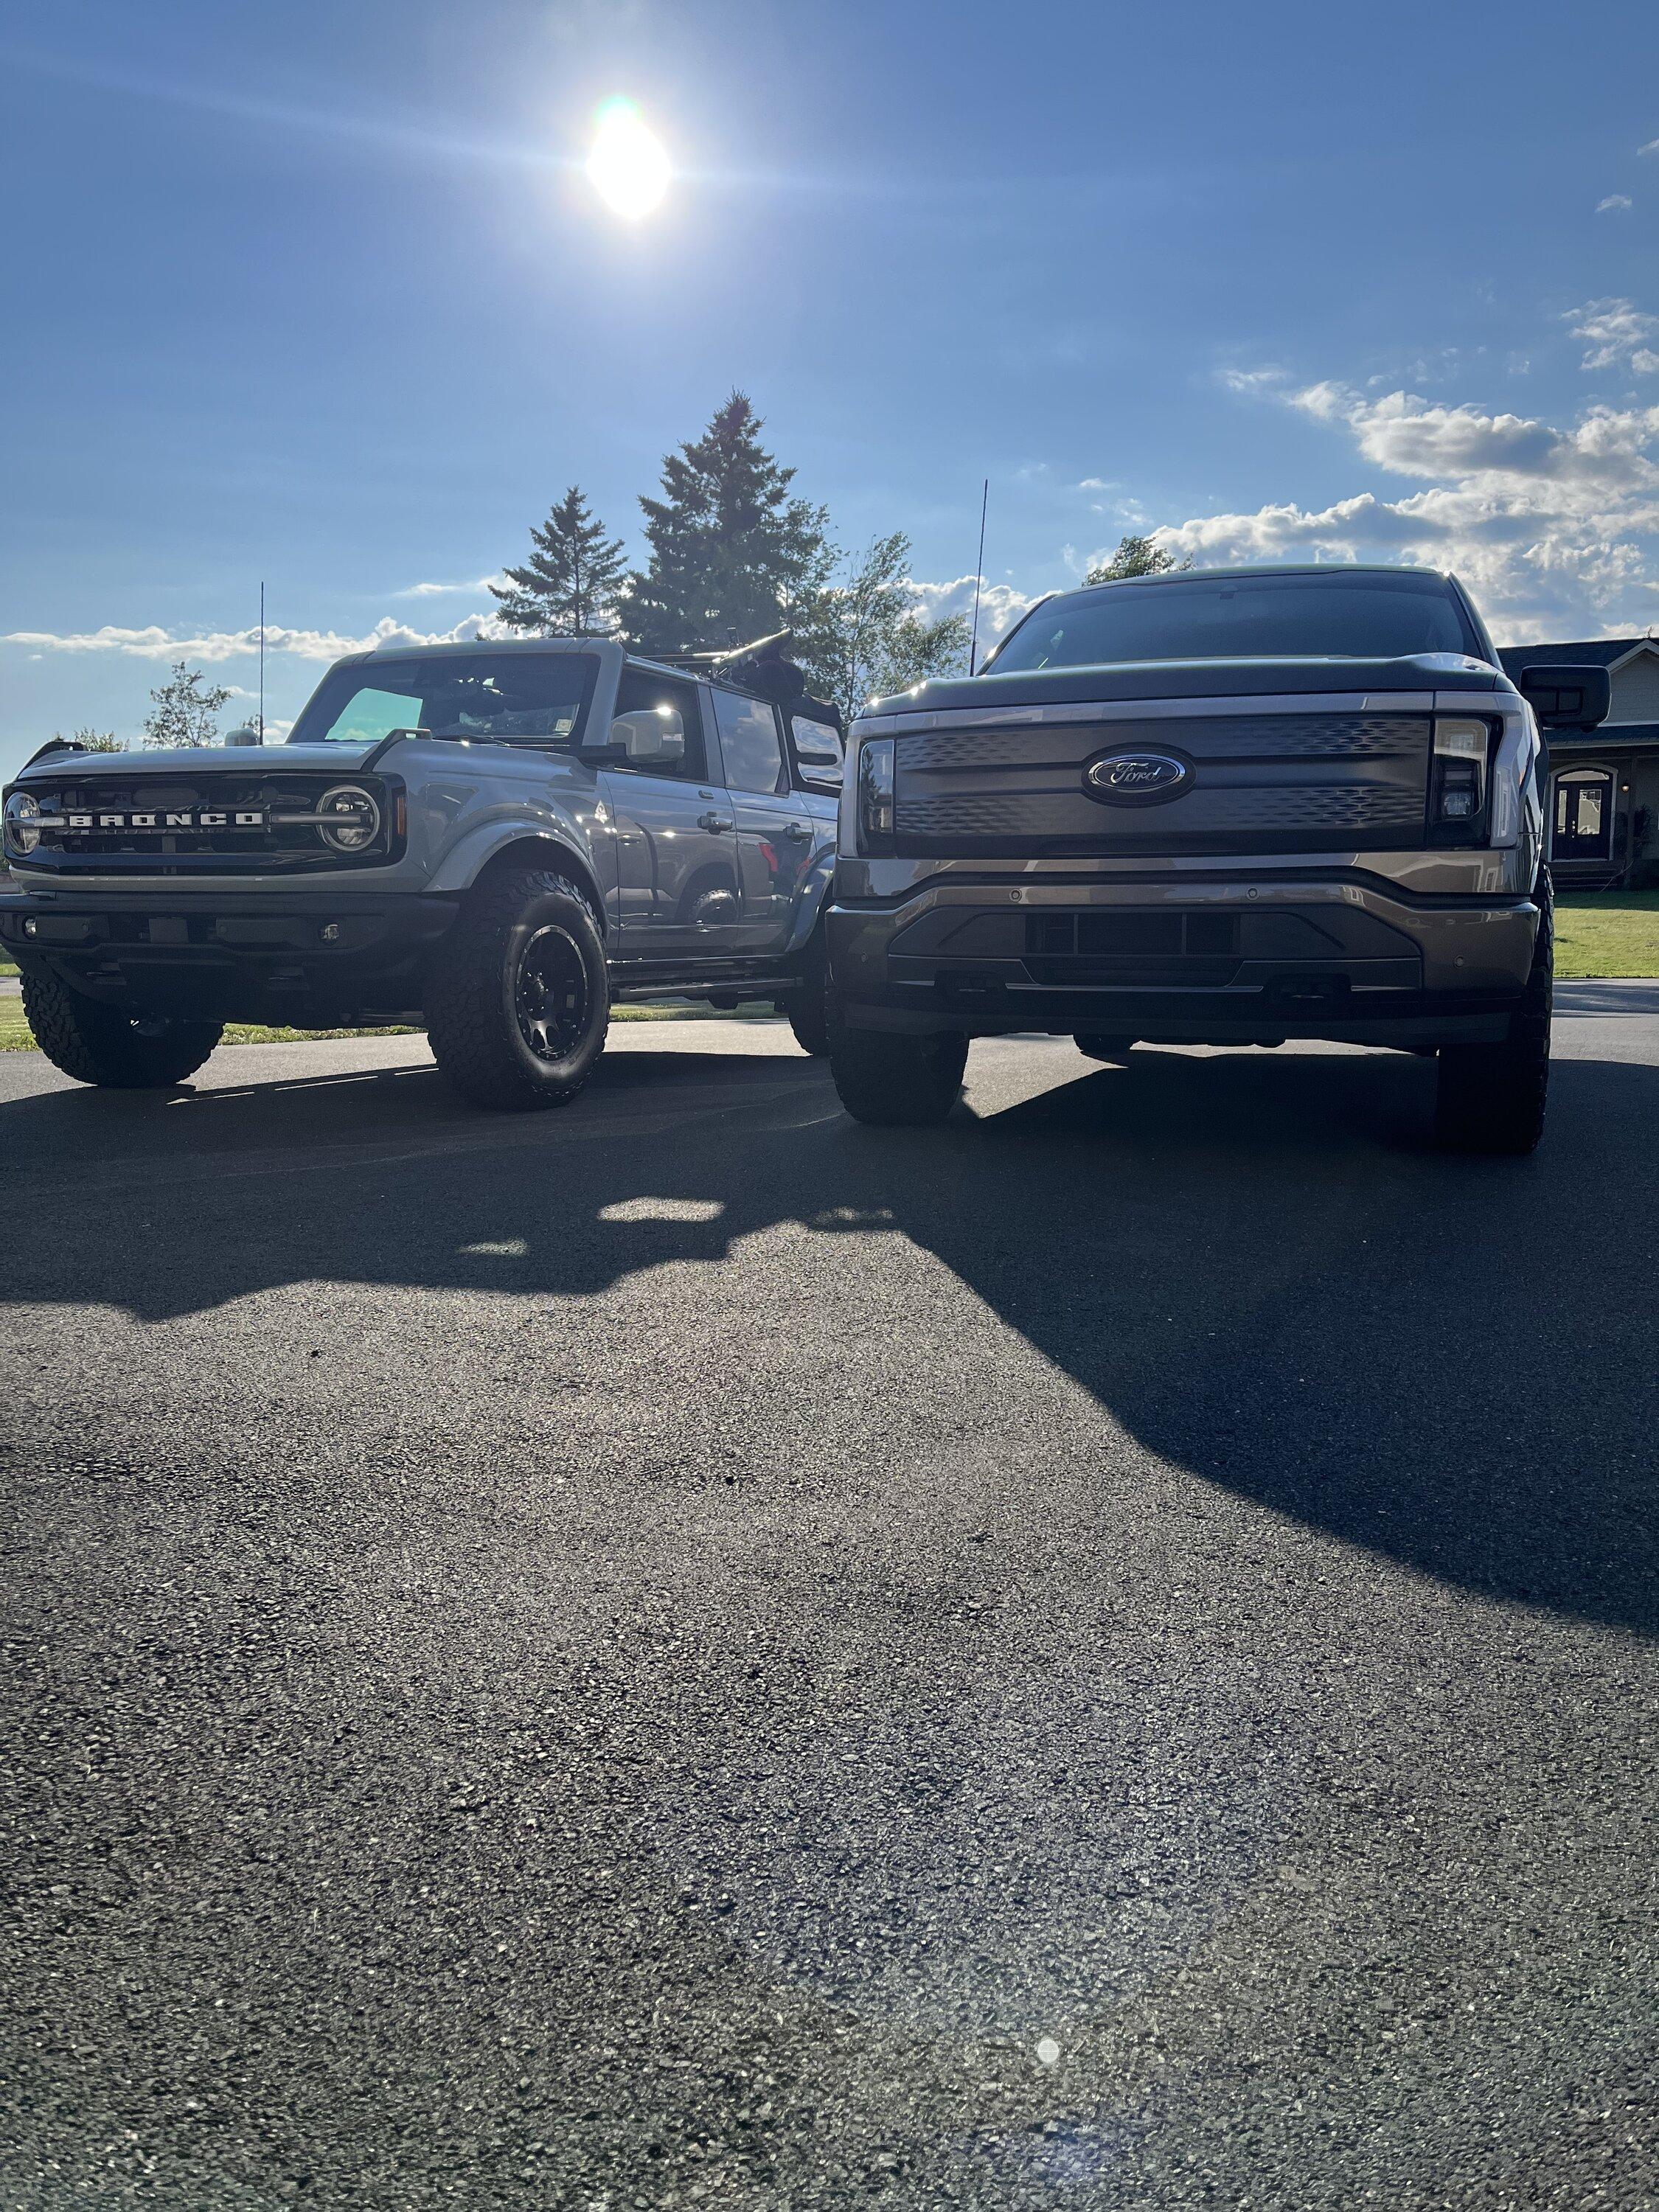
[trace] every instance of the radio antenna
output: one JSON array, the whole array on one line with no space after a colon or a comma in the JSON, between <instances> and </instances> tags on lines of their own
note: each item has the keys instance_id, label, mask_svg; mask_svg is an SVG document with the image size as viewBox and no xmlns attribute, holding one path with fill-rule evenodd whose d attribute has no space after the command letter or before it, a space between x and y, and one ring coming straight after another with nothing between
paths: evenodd
<instances>
[{"instance_id":1,"label":"radio antenna","mask_svg":"<svg viewBox=\"0 0 1659 2212\"><path fill-rule=\"evenodd\" d=\"M975 673L977 635L983 567L987 513L988 503L988 477L984 480L981 505L981 518L975 576L975 584L970 642L970 678Z\"/></svg>"},{"instance_id":2,"label":"radio antenna","mask_svg":"<svg viewBox=\"0 0 1659 2212\"><path fill-rule=\"evenodd\" d=\"M264 727L265 598L265 586L262 579L259 588L258 708L258 741L263 747Z\"/></svg>"}]
</instances>

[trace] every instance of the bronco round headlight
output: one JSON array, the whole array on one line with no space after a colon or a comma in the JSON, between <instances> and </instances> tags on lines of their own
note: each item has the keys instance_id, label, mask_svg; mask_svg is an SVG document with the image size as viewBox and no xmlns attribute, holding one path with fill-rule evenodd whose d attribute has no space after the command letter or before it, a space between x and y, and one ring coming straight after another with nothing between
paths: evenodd
<instances>
[{"instance_id":1,"label":"bronco round headlight","mask_svg":"<svg viewBox=\"0 0 1659 2212\"><path fill-rule=\"evenodd\" d=\"M33 853L40 844L41 834L40 828L29 826L41 814L39 804L29 792L14 791L4 804L4 840L7 849L23 856Z\"/></svg>"},{"instance_id":2,"label":"bronco round headlight","mask_svg":"<svg viewBox=\"0 0 1659 2212\"><path fill-rule=\"evenodd\" d=\"M319 823L319 834L325 843L340 853L357 853L370 845L379 833L381 811L373 795L362 787L337 787L325 793L319 803L318 812L322 817L338 817L337 821L327 820Z\"/></svg>"}]
</instances>

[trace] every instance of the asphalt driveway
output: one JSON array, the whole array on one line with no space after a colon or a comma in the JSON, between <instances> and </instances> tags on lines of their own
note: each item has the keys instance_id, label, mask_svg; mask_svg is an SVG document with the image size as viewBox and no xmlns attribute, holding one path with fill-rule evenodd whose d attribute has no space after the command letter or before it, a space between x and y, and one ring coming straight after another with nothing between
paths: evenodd
<instances>
[{"instance_id":1,"label":"asphalt driveway","mask_svg":"<svg viewBox=\"0 0 1659 2212\"><path fill-rule=\"evenodd\" d=\"M1532 1162L1453 1161L1426 1148L1430 1067L1389 1054L1148 1051L1101 1070L1056 1040L976 1046L967 1106L940 1132L861 1131L782 1028L718 1023L622 1027L587 1096L561 1115L481 1118L448 1097L418 1037L222 1050L191 1091L145 1097L76 1091L33 1054L0 1056L0 1171L5 1181L6 1762L0 2197L9 2205L674 2207L1639 2207L1659 2199L1654 1857L1659 1321L1659 985L1565 986L1548 1138Z\"/></svg>"}]
</instances>

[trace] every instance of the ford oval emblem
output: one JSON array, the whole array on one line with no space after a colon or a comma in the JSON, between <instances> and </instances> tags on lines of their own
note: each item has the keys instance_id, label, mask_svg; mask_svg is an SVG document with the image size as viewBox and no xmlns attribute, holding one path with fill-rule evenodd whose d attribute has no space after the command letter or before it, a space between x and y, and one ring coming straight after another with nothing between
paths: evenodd
<instances>
[{"instance_id":1,"label":"ford oval emblem","mask_svg":"<svg viewBox=\"0 0 1659 2212\"><path fill-rule=\"evenodd\" d=\"M1103 803L1129 806L1157 804L1176 798L1193 783L1193 768L1188 761L1171 754L1149 750L1132 750L1104 755L1091 761L1085 769L1084 780L1086 794Z\"/></svg>"}]
</instances>

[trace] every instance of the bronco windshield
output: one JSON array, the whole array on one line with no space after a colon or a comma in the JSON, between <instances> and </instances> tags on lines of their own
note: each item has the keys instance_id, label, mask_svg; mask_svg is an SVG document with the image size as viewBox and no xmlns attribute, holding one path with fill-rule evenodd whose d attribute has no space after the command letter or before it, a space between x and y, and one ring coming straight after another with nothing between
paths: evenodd
<instances>
[{"instance_id":1,"label":"bronco windshield","mask_svg":"<svg viewBox=\"0 0 1659 2212\"><path fill-rule=\"evenodd\" d=\"M1325 572L1254 575L1215 574L1113 584L1056 597L1034 609L987 665L994 673L1111 663L1218 659L1327 657L1381 659L1436 652L1486 657L1453 588L1442 578L1403 571L1395 574L1333 568Z\"/></svg>"},{"instance_id":2,"label":"bronco windshield","mask_svg":"<svg viewBox=\"0 0 1659 2212\"><path fill-rule=\"evenodd\" d=\"M380 657L332 670L302 712L285 742L294 745L327 742L374 743L398 729L449 738L495 739L567 750L578 741L597 666L594 655L578 653L512 653L482 649L476 653Z\"/></svg>"}]
</instances>

